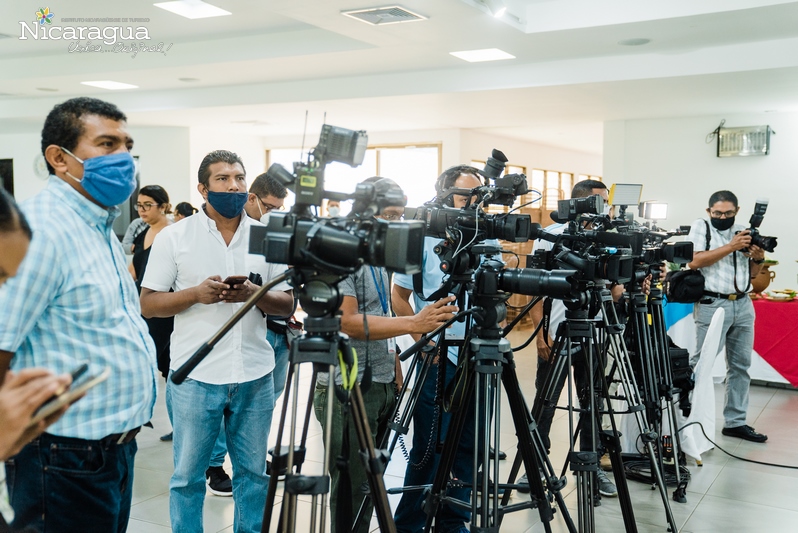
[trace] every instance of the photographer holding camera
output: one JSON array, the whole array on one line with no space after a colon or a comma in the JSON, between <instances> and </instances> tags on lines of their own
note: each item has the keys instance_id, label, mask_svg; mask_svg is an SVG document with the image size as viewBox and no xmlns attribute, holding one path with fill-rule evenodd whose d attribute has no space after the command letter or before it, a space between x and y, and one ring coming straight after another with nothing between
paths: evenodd
<instances>
[{"instance_id":1,"label":"photographer holding camera","mask_svg":"<svg viewBox=\"0 0 798 533\"><path fill-rule=\"evenodd\" d=\"M693 270L700 269L705 279L704 298L693 305L697 339L696 352L691 358L690 364L694 369L702 355L700 351L713 315L718 308L724 309L725 316L723 324L721 345L725 344L727 365L724 417L725 424L721 434L759 443L765 442L767 437L745 424L749 397L751 354L753 348L755 315L753 305L748 295L751 290L750 280L757 276L764 260L764 249L752 243L751 231L734 222L739 209L737 197L731 191L718 191L710 196L707 211L711 225L708 250L706 234L708 227L704 219L693 222L688 238L693 243L695 251L693 261L687 265ZM716 354L706 355L713 358Z\"/></svg>"}]
</instances>

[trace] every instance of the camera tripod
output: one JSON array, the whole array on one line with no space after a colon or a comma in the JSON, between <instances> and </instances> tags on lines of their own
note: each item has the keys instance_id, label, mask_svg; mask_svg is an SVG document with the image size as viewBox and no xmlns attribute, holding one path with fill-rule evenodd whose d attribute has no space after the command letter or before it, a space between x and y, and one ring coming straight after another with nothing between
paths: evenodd
<instances>
[{"instance_id":1,"label":"camera tripod","mask_svg":"<svg viewBox=\"0 0 798 533\"><path fill-rule=\"evenodd\" d=\"M663 405L672 434L671 449L667 454L673 457L677 488L674 492L673 499L681 503L686 503L687 478L682 478L680 465L681 445L674 403L676 393L681 391L674 387L669 349L662 305L662 291L658 288L651 288L648 301L636 283L631 283L624 295L630 314L630 332L638 363L637 368L640 377L643 404L646 408L646 416L654 432L661 436L663 427L662 414ZM664 444L661 438L656 443L659 469L664 472Z\"/></svg>"},{"instance_id":2,"label":"camera tripod","mask_svg":"<svg viewBox=\"0 0 798 533\"><path fill-rule=\"evenodd\" d=\"M566 480L557 477L546 454L545 446L520 390L510 343L501 336L503 332L498 323L506 317L505 301L510 295L498 290L498 279L503 267L502 263L487 258L475 273L474 284L470 293L475 323L461 357L458 371L461 378L453 394L461 399L459 409L452 415L433 483L425 501L424 510L427 515L425 531L429 531L442 504L471 509L471 531L497 532L506 513L537 507L545 530L550 533L556 503L570 532L577 532L560 491ZM518 441L520 456L528 472L531 492L531 501L506 507L510 491L505 491L504 500L500 506L499 490L517 488L511 484L489 483L489 476L498 481L498 462L500 415L502 383L507 395ZM453 482L450 477L463 430L469 415L469 404L474 403L478 423L474 438L473 475L470 486L482 490L481 501L474 493L469 503L447 495L447 489L463 484L462 480ZM489 442L494 450L492 470L488 468ZM494 422L491 436L491 416ZM483 464L481 475L478 471Z\"/></svg>"},{"instance_id":3,"label":"camera tripod","mask_svg":"<svg viewBox=\"0 0 798 533\"><path fill-rule=\"evenodd\" d=\"M294 340L291 347L287 382L274 453L262 528L262 532L269 532L279 475L286 474L283 499L278 524L278 531L284 533L296 531L296 516L299 495L310 495L312 499L310 532L325 532L327 496L330 490L330 453L333 403L336 396L341 395L350 406L350 410L365 468L371 496L374 501L380 530L389 533L395 533L395 527L387 498L383 477L387 456L373 445L362 395L358 382L356 355L349 345L347 336L340 334L340 318L335 314L342 300L337 284L341 277L333 275L312 275L304 280L302 274L295 274L294 285L299 287L299 299L303 308L310 315L305 322L306 333ZM328 386L324 440L325 452L322 475L316 476L301 475L301 470L305 457L307 437L313 405L313 393L319 372L327 372ZM302 424L300 443L296 445L300 372L302 363L312 363L313 371L307 404ZM288 450L284 453L282 442L286 427L289 399L291 397L291 421L288 427L289 441ZM335 367L341 368L342 388L338 389L335 384Z\"/></svg>"},{"instance_id":4,"label":"camera tripod","mask_svg":"<svg viewBox=\"0 0 798 533\"><path fill-rule=\"evenodd\" d=\"M592 486L598 467L598 456L596 452L597 436L609 453L616 482L622 514L627 532L637 532L632 505L623 467L620 442L604 370L606 366L605 351L597 348L604 344L599 341L596 319L589 319L586 305L576 309L566 309L566 320L559 325L556 338L551 351L551 369L536 400L532 416L539 418L545 406L555 406L561 389L558 384L563 383L571 365L574 348L578 349L587 373L586 390L582 391L580 400L589 419L586 424L581 417L578 431L590 431L593 444L590 450L574 451L574 438L571 442L567 460L575 474L577 487L579 532L590 532L595 530L593 503L597 487ZM634 416L648 455L653 473L663 501L669 531L678 531L669 503L667 491L653 446L659 437L649 426L623 337L624 326L618 322L610 290L593 288L591 296L597 298L602 312L602 326L614 361L613 372L617 373L630 414ZM597 394L602 394L613 430L599 432L601 412ZM574 409L569 385L569 413L573 413Z\"/></svg>"}]
</instances>

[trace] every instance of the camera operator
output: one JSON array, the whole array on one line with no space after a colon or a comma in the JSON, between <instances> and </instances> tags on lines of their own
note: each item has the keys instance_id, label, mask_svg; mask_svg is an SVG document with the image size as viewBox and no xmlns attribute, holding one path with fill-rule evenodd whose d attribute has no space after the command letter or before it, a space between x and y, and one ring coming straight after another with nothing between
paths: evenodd
<instances>
[{"instance_id":1,"label":"camera operator","mask_svg":"<svg viewBox=\"0 0 798 533\"><path fill-rule=\"evenodd\" d=\"M366 366L371 367L371 384L362 384L362 394L372 439L377 443L379 434L385 431L394 407L397 389L401 384L401 371L394 338L407 333L419 335L433 330L447 321L458 309L450 303L455 297L446 297L424 308L417 315L391 317L390 275L384 267L364 266L338 285L343 296L341 324L341 331L349 336L358 359L358 380L362 381ZM332 517L332 532L341 531L338 522L347 527L343 531L349 531L363 499L362 487L368 480L359 454L357 434L351 419L348 425L348 443L344 447L344 429L347 425L343 403L335 400L331 428L325 428L328 385L327 373L319 374L314 396L315 415L326 431L331 430L331 479L330 506ZM399 220L405 210L401 207L385 207L376 217L388 221ZM390 179L375 177L364 181L374 183L377 190L399 187ZM370 503L358 532L367 533L373 508ZM347 465L349 484L343 485L346 477L337 458L342 455ZM351 507L341 517L339 511L339 505ZM335 381L340 384L341 378L338 374Z\"/></svg>"},{"instance_id":2,"label":"camera operator","mask_svg":"<svg viewBox=\"0 0 798 533\"><path fill-rule=\"evenodd\" d=\"M534 402L544 401L539 397L547 375L551 369L550 358L550 346L554 339L559 325L565 318L566 307L560 299L546 298L544 305L538 304L531 309L530 315L536 327L543 319L544 307L550 307L548 329L541 329L536 338L538 364L535 385L538 392ZM588 389L586 363L580 356L579 347L575 346L572 350L573 373L581 408L587 408L589 398L582 392ZM579 418L580 450L592 450L594 436L599 457L604 454L604 450L598 435L591 436L590 413L581 412ZM586 180L576 183L571 192L571 198L583 198L599 194L606 202L609 197L606 185L598 180ZM550 445L549 434L555 410L554 406L545 406L542 411L542 415L537 421L540 433L548 449ZM615 497L618 493L614 484L603 470L597 472L598 490L602 496ZM566 230L568 224L556 223L545 228L546 232L558 235ZM553 243L542 240L536 240L533 244L533 250L552 250ZM623 292L623 285L611 286L613 300L618 302ZM558 398L566 381L564 373L555 388ZM527 475L519 479L519 483L528 483Z\"/></svg>"},{"instance_id":3,"label":"camera operator","mask_svg":"<svg viewBox=\"0 0 798 533\"><path fill-rule=\"evenodd\" d=\"M268 439L274 403L272 373L274 366L274 353L266 338L266 314L285 315L291 312L293 304L292 290L283 282L267 292L215 347L181 385L167 381L166 398L173 426L174 471L170 484L170 518L174 532L201 532L206 473L214 444L223 421L235 476L232 483L236 531L254 533L260 531L269 477L265 472ZM249 235L252 226L261 224L244 215L244 205L248 198L245 169L240 158L230 151L217 150L206 155L198 170L198 190L207 202L197 214L162 230L154 241L141 292L142 313L146 316L175 316L170 374L188 360L206 338L210 330L229 320L258 288L249 278L273 279L284 271L285 266L265 262L261 256L249 254ZM220 274L243 278L223 280Z\"/></svg>"},{"instance_id":4,"label":"camera operator","mask_svg":"<svg viewBox=\"0 0 798 533\"><path fill-rule=\"evenodd\" d=\"M751 290L750 280L757 276L764 258L764 250L758 246L752 245L749 231L739 224L735 225L735 217L739 210L737 197L731 191L718 191L711 195L708 202L710 229L709 249L705 250L707 226L705 219L693 222L688 238L694 245L693 261L687 265L692 269L700 269L705 279L705 298L694 304L694 314L696 329L696 352L691 358L690 364L694 369L702 355L700 351L714 312L720 307L725 310L721 346L725 343L727 366L723 435L737 437L757 443L765 442L767 437L745 424L749 397L751 354L753 349L755 312L748 294ZM713 359L716 354L705 354Z\"/></svg>"},{"instance_id":5,"label":"camera operator","mask_svg":"<svg viewBox=\"0 0 798 533\"><path fill-rule=\"evenodd\" d=\"M436 373L444 366L446 387L455 375L458 352L458 347L451 346L447 353L438 355L433 363L437 371L428 373L413 416L413 442L404 479L404 486L432 484L439 459L436 449L439 424L441 439L445 438L451 414L443 412L438 403L440 399L437 389L438 378ZM444 200L451 188L472 189L483 185L476 168L464 165L450 168L443 172L436 181L435 187L438 198L451 207L464 208L470 197L462 195L453 195ZM425 495L422 491L404 492L396 510L395 519L398 533L417 533L423 530L427 518L422 509ZM453 466L453 476L462 480L471 480L473 475L474 437L476 414L472 401ZM412 316L414 312L409 299L414 298L415 309L419 312L432 303L423 300L414 294L412 276L397 273L394 277L392 300L396 314L400 316ZM428 296L440 287L444 275L440 268L440 260L433 250L441 239L426 237L424 243L422 274L424 295ZM443 504L439 512L441 522L436 524L437 530L445 533L467 531L464 524L470 521L470 511ZM471 488L449 489L446 494L469 502ZM464 323L456 322L449 331L462 338L464 331Z\"/></svg>"}]
</instances>

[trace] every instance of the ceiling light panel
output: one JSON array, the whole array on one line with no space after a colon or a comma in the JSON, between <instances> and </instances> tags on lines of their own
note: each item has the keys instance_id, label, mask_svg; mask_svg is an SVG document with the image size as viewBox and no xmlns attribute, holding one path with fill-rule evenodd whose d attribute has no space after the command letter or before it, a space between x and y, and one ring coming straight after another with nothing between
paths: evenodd
<instances>
[{"instance_id":1,"label":"ceiling light panel","mask_svg":"<svg viewBox=\"0 0 798 533\"><path fill-rule=\"evenodd\" d=\"M451 55L469 62L480 62L515 59L515 56L496 48L489 49L485 49L465 51L450 52Z\"/></svg>"},{"instance_id":2,"label":"ceiling light panel","mask_svg":"<svg viewBox=\"0 0 798 533\"><path fill-rule=\"evenodd\" d=\"M89 81L81 82L81 84L94 87L101 88L109 90L116 90L131 89L138 88L138 86L130 84L119 82L107 80L101 81Z\"/></svg>"},{"instance_id":3,"label":"ceiling light panel","mask_svg":"<svg viewBox=\"0 0 798 533\"><path fill-rule=\"evenodd\" d=\"M230 15L233 13L199 0L180 0L167 2L155 3L152 5L190 19L199 19Z\"/></svg>"}]
</instances>

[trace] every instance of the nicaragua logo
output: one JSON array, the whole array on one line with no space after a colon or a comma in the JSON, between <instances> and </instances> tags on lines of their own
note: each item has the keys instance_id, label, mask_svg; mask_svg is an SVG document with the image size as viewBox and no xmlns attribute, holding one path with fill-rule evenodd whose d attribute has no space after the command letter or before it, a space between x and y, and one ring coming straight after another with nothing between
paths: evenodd
<instances>
[{"instance_id":1,"label":"nicaragua logo","mask_svg":"<svg viewBox=\"0 0 798 533\"><path fill-rule=\"evenodd\" d=\"M101 41L107 45L113 45L122 40L150 40L147 28L142 26L135 27L131 26L111 25L103 27L93 26L53 25L54 13L47 7L36 10L36 20L31 22L20 21L20 33L19 40L33 39L38 40L71 40L75 41L87 39ZM128 22L127 18L79 18L75 19L61 19L61 21L76 22L93 22L112 23ZM131 19L135 21L147 21L150 19Z\"/></svg>"},{"instance_id":2,"label":"nicaragua logo","mask_svg":"<svg viewBox=\"0 0 798 533\"><path fill-rule=\"evenodd\" d=\"M53 18L54 14L50 12L49 7L43 8L45 9L40 8L36 13L37 19L39 25L52 24L51 19Z\"/></svg>"}]
</instances>

